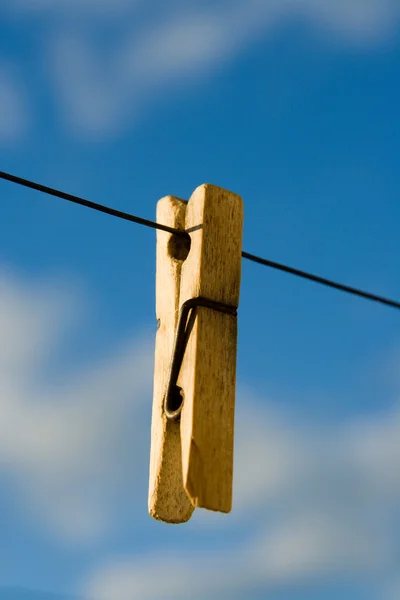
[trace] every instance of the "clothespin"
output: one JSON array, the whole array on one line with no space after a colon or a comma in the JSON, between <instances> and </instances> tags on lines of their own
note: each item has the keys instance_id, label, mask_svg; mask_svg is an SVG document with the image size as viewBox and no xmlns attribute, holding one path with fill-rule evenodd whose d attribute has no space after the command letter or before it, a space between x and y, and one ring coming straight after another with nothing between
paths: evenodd
<instances>
[{"instance_id":1,"label":"clothespin","mask_svg":"<svg viewBox=\"0 0 400 600\"><path fill-rule=\"evenodd\" d=\"M196 189L188 202L169 196L159 200L157 207L157 222L187 232L187 237L157 230L156 311L158 326L156 338L149 488L149 512L152 517L170 523L180 523L189 520L196 506L227 513L231 510L232 496L235 394L237 331L237 310L240 291L243 208L242 200L238 195L213 185L202 185Z\"/></svg>"}]
</instances>

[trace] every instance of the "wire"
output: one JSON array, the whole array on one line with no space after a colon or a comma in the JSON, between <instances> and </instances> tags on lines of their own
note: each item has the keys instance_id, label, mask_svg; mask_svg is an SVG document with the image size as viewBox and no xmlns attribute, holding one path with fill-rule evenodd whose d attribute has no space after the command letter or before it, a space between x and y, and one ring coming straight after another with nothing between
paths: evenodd
<instances>
[{"instance_id":1,"label":"wire","mask_svg":"<svg viewBox=\"0 0 400 600\"><path fill-rule=\"evenodd\" d=\"M173 234L176 233L185 234L181 231L175 229L146 219L96 203L68 193L63 192L47 186L7 173L0 171L0 178L17 184L23 186L72 202L115 217L156 229L158 229L169 232Z\"/></svg>"},{"instance_id":2,"label":"wire","mask_svg":"<svg viewBox=\"0 0 400 600\"><path fill-rule=\"evenodd\" d=\"M1 171L0 172L0 178L65 200L122 219L140 224L151 228L165 231L177 235L186 237L189 233L168 226L108 207L56 189ZM295 276L363 298L395 308L400 309L400 302L393 300L330 280L289 266L265 259L243 251L242 256L243 258L271 268L277 270L291 274Z\"/></svg>"},{"instance_id":3,"label":"wire","mask_svg":"<svg viewBox=\"0 0 400 600\"><path fill-rule=\"evenodd\" d=\"M395 308L400 309L400 302L389 299L364 291L312 274L298 269L252 255L246 252L242 252L242 257L277 270L285 272L329 287L354 295L376 302L378 302Z\"/></svg>"}]
</instances>

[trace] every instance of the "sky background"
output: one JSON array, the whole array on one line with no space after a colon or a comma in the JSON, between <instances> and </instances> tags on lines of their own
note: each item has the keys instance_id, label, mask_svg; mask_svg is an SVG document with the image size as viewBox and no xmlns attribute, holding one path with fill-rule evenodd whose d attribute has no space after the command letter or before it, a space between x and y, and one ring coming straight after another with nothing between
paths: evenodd
<instances>
[{"instance_id":1,"label":"sky background","mask_svg":"<svg viewBox=\"0 0 400 600\"><path fill-rule=\"evenodd\" d=\"M147 514L147 497L155 317L155 232L3 182L0 191L0 600L161 600L172 598L255 600L398 600L400 596L400 324L398 312L243 261L239 330L234 495L232 514L220 515L197 510L187 525L169 526L152 520ZM207 181L242 195L245 209L244 250L393 298L400 299L400 185L398 163L400 148L400 1L394 0L63 0L0 0L0 169L151 219L158 199L168 194L188 199L197 186Z\"/></svg>"}]
</instances>

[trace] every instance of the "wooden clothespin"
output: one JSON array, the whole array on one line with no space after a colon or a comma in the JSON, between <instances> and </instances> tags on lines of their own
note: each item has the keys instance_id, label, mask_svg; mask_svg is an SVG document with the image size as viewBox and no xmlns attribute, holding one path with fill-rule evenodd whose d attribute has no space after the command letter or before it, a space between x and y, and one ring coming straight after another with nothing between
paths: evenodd
<instances>
[{"instance_id":1,"label":"wooden clothespin","mask_svg":"<svg viewBox=\"0 0 400 600\"><path fill-rule=\"evenodd\" d=\"M238 306L240 289L243 209L242 199L233 193L212 185L203 185L197 188L188 202L169 196L159 200L157 207L157 222L188 232L188 238L157 230L156 310L158 326L156 339L149 489L149 512L154 518L171 523L180 523L189 520L195 506L228 513L232 505L233 454L237 331L236 311Z\"/></svg>"}]
</instances>

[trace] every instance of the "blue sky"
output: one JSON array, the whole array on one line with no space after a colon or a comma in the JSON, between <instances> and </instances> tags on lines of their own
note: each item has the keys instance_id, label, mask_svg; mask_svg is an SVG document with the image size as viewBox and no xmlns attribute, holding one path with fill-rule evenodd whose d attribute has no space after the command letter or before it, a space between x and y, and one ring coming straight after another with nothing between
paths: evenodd
<instances>
[{"instance_id":1,"label":"blue sky","mask_svg":"<svg viewBox=\"0 0 400 600\"><path fill-rule=\"evenodd\" d=\"M0 226L0 600L159 600L169 598L303 600L397 600L400 596L399 506L400 502L399 313L244 261L239 318L238 381L233 512L226 516L198 510L187 525L169 526L154 521L146 514L155 319L155 236L153 231L1 182L2 216ZM393 298L400 298L399 192L398 161L400 147L400 3L396 0L257 0L169 1L120 0L3 0L0 4L0 169L152 219L158 199L168 194L188 199L196 186L208 181L242 195L245 209L244 250Z\"/></svg>"}]
</instances>

